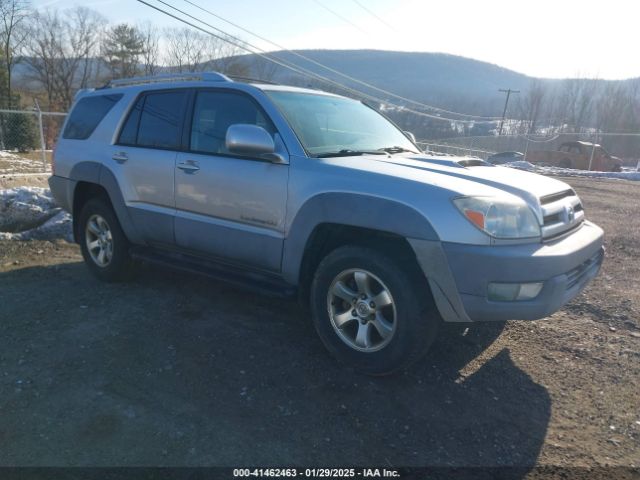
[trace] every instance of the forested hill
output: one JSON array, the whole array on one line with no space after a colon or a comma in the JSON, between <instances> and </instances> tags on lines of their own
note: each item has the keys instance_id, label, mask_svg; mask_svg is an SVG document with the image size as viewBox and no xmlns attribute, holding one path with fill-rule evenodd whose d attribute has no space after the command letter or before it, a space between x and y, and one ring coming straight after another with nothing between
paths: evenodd
<instances>
[{"instance_id":1,"label":"forested hill","mask_svg":"<svg viewBox=\"0 0 640 480\"><path fill-rule=\"evenodd\" d=\"M459 56L437 53L385 51L375 50L305 50L296 52L343 73L399 95L451 109L462 109L477 114L496 114L504 100L504 95L498 92L498 88L527 89L533 78L496 65ZM236 58L248 67L251 75L263 77L265 72L274 81L286 83L298 75L282 67L268 67L254 54ZM368 93L384 97L385 95L348 80L300 58L290 52L276 52L272 55Z\"/></svg>"}]
</instances>

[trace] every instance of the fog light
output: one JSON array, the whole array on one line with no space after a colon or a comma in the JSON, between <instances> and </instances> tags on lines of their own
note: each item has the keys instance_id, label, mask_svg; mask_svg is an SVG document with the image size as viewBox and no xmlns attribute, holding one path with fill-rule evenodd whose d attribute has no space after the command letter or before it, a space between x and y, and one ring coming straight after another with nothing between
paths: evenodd
<instances>
[{"instance_id":1,"label":"fog light","mask_svg":"<svg viewBox=\"0 0 640 480\"><path fill-rule=\"evenodd\" d=\"M488 290L488 299L492 301L507 301L530 300L538 296L543 286L543 282L538 282L534 283L489 283Z\"/></svg>"}]
</instances>

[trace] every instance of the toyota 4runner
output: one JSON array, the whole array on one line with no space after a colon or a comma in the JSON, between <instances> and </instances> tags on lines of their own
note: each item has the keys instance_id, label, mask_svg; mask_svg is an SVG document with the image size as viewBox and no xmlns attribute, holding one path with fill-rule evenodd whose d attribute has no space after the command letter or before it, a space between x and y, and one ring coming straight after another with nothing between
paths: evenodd
<instances>
[{"instance_id":1,"label":"toyota 4runner","mask_svg":"<svg viewBox=\"0 0 640 480\"><path fill-rule=\"evenodd\" d=\"M439 157L422 153L409 133L403 132L384 116L361 102L324 92L276 85L240 83L216 73L119 80L99 89L80 92L62 130L49 183L57 202L73 215L73 231L89 269L103 281L124 279L136 258L201 273L271 293L297 296L306 303L320 338L334 357L369 374L386 374L405 367L428 349L440 323L542 318L551 314L577 295L598 272L604 256L602 229L586 220L581 201L572 188L558 180L465 157Z\"/></svg>"}]
</instances>

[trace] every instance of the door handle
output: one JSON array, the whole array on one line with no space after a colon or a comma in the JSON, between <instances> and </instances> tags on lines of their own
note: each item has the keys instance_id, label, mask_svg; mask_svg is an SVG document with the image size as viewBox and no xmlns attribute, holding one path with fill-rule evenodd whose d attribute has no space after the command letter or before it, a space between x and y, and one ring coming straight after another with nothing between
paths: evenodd
<instances>
[{"instance_id":1,"label":"door handle","mask_svg":"<svg viewBox=\"0 0 640 480\"><path fill-rule=\"evenodd\" d=\"M178 163L176 167L182 170L186 173L194 173L200 169L197 162L191 160L187 160L189 161Z\"/></svg>"},{"instance_id":2,"label":"door handle","mask_svg":"<svg viewBox=\"0 0 640 480\"><path fill-rule=\"evenodd\" d=\"M111 158L119 163L123 163L127 161L128 160L128 156L126 152L117 152L119 153L114 153Z\"/></svg>"}]
</instances>

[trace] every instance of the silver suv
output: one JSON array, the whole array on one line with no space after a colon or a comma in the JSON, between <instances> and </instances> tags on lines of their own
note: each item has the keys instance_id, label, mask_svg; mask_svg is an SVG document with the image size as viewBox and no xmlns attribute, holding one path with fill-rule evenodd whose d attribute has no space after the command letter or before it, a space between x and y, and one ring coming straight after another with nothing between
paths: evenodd
<instances>
[{"instance_id":1,"label":"silver suv","mask_svg":"<svg viewBox=\"0 0 640 480\"><path fill-rule=\"evenodd\" d=\"M298 296L308 307L323 344L341 361L369 374L386 374L408 366L428 349L440 323L542 318L554 312L578 294L597 273L604 257L602 229L587 221L577 193L561 181L513 169L493 166L475 158L440 157L422 154L409 133L403 132L377 111L357 101L325 92L282 86L236 82L218 73L118 80L103 88L79 93L57 145L51 189L58 203L74 215L74 236L92 273L104 281L124 279L136 258L202 273L271 293Z\"/></svg>"}]
</instances>

